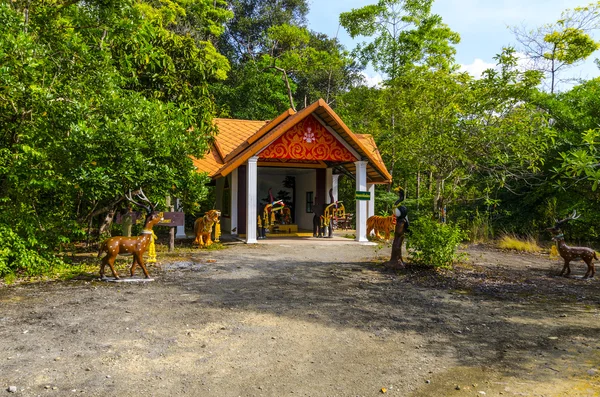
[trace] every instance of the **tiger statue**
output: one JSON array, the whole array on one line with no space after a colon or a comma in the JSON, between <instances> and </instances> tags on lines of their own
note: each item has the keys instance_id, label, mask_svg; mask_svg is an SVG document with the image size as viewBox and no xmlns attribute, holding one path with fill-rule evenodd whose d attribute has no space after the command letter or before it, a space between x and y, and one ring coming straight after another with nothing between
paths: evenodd
<instances>
[{"instance_id":1,"label":"tiger statue","mask_svg":"<svg viewBox=\"0 0 600 397\"><path fill-rule=\"evenodd\" d=\"M393 215L384 217L375 215L367 218L367 236L371 236L370 235L373 230L376 238L381 239L380 231L385 233L385 239L389 241L391 231L394 230L396 223L396 217Z\"/></svg>"},{"instance_id":2,"label":"tiger statue","mask_svg":"<svg viewBox=\"0 0 600 397\"><path fill-rule=\"evenodd\" d=\"M206 247L210 246L213 242L211 238L212 228L215 223L219 222L220 211L214 209L205 213L203 217L196 219L194 225L194 229L195 237L194 244L197 244L201 247Z\"/></svg>"}]
</instances>

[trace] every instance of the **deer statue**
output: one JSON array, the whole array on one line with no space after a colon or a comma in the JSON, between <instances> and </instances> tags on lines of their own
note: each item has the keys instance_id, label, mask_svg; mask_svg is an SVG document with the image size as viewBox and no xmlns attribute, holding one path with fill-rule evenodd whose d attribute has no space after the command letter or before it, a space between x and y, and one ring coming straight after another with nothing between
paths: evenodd
<instances>
[{"instance_id":1,"label":"deer statue","mask_svg":"<svg viewBox=\"0 0 600 397\"><path fill-rule=\"evenodd\" d=\"M133 262L130 271L131 276L133 276L138 263L143 271L145 278L150 277L144 262L143 256L151 241L153 232L152 230L154 226L163 220L163 214L155 211L156 204L153 205L140 189L135 195L148 205L139 203L132 199L131 192L126 197L129 201L146 210L146 216L143 230L140 236L134 237L130 237L118 236L110 238L101 244L98 254L98 258L104 252L108 253L102 259L100 270L100 278L105 279L105 266L108 264L115 279L120 279L114 267L114 263L118 255L133 255Z\"/></svg>"},{"instance_id":2,"label":"deer statue","mask_svg":"<svg viewBox=\"0 0 600 397\"><path fill-rule=\"evenodd\" d=\"M568 277L571 271L570 266L570 261L576 259L581 259L587 264L587 270L583 278L593 277L595 273L594 259L598 260L595 250L587 247L571 247L565 244L564 235L561 230L561 227L569 221L580 218L574 210L573 213L568 217L560 221L555 219L555 224L552 228L545 229L553 234L552 240L556 241L558 251L560 255L564 260L564 265L559 275L562 276Z\"/></svg>"}]
</instances>

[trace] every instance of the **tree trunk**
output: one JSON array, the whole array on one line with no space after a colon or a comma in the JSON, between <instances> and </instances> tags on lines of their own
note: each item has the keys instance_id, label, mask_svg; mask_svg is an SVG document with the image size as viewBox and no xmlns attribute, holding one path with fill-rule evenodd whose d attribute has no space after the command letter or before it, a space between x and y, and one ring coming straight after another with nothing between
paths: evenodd
<instances>
[{"instance_id":1,"label":"tree trunk","mask_svg":"<svg viewBox=\"0 0 600 397\"><path fill-rule=\"evenodd\" d=\"M96 210L96 204L93 209L91 213L89 213L86 217L86 219L91 219L100 214L105 213L111 210L114 212L114 209L118 203L119 203L125 198L121 197L118 197L111 203L101 208ZM83 219L79 221L83 222Z\"/></svg>"},{"instance_id":2,"label":"tree trunk","mask_svg":"<svg viewBox=\"0 0 600 397\"><path fill-rule=\"evenodd\" d=\"M417 208L417 213L419 210L419 205L420 193L421 175L420 171L421 170L417 171L417 183L416 190Z\"/></svg>"},{"instance_id":3,"label":"tree trunk","mask_svg":"<svg viewBox=\"0 0 600 397\"><path fill-rule=\"evenodd\" d=\"M428 187L429 193L432 193L433 189L433 171L430 171L429 174L429 185Z\"/></svg>"},{"instance_id":4,"label":"tree trunk","mask_svg":"<svg viewBox=\"0 0 600 397\"><path fill-rule=\"evenodd\" d=\"M175 243L175 227L170 227L169 234L169 245L168 252L172 252L174 251ZM173 212L175 208L174 207L171 202L171 196L167 196L166 199L165 204L169 211Z\"/></svg>"},{"instance_id":5,"label":"tree trunk","mask_svg":"<svg viewBox=\"0 0 600 397\"><path fill-rule=\"evenodd\" d=\"M553 48L552 54L551 67L551 94L555 93L554 92L555 80L555 72L556 74L555 66L555 62L557 45L556 43Z\"/></svg>"},{"instance_id":6,"label":"tree trunk","mask_svg":"<svg viewBox=\"0 0 600 397\"><path fill-rule=\"evenodd\" d=\"M433 210L434 216L438 215L439 213L438 209L439 211L438 204L441 196L442 186L442 182L443 183L440 177L436 177L436 191L433 202Z\"/></svg>"},{"instance_id":7,"label":"tree trunk","mask_svg":"<svg viewBox=\"0 0 600 397\"><path fill-rule=\"evenodd\" d=\"M173 252L175 247L175 232L176 228L174 227L169 227L169 237L170 235L169 242L169 247L168 252Z\"/></svg>"},{"instance_id":8,"label":"tree trunk","mask_svg":"<svg viewBox=\"0 0 600 397\"><path fill-rule=\"evenodd\" d=\"M291 109L295 112L296 110L293 99L291 88L287 74L286 70L282 68L276 66L272 66L272 68L282 73L286 86Z\"/></svg>"},{"instance_id":9,"label":"tree trunk","mask_svg":"<svg viewBox=\"0 0 600 397\"><path fill-rule=\"evenodd\" d=\"M89 249L91 238L91 232L93 224L93 217L90 217L88 223L87 236L86 247L88 247Z\"/></svg>"},{"instance_id":10,"label":"tree trunk","mask_svg":"<svg viewBox=\"0 0 600 397\"><path fill-rule=\"evenodd\" d=\"M115 210L116 209L112 208L107 213L99 229L99 236L101 236L104 234L108 234L109 237L111 233L111 228L113 220L113 218L115 214Z\"/></svg>"},{"instance_id":11,"label":"tree trunk","mask_svg":"<svg viewBox=\"0 0 600 397\"><path fill-rule=\"evenodd\" d=\"M393 183L394 172L396 156L396 146L394 143L392 146L392 155L390 172L391 178ZM395 111L393 111L392 114L391 118L392 126L392 140L396 140L395 129ZM391 192L391 184L388 184L388 192Z\"/></svg>"}]
</instances>

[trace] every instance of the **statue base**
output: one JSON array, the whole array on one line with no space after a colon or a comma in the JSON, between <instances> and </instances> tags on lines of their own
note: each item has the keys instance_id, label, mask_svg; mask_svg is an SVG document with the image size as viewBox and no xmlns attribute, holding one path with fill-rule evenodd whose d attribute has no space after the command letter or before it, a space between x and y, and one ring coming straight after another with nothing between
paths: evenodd
<instances>
[{"instance_id":1,"label":"statue base","mask_svg":"<svg viewBox=\"0 0 600 397\"><path fill-rule=\"evenodd\" d=\"M153 278L136 278L138 277L122 278L116 279L113 277L104 277L106 278L101 278L100 281L118 283L142 283L155 281L155 279Z\"/></svg>"}]
</instances>

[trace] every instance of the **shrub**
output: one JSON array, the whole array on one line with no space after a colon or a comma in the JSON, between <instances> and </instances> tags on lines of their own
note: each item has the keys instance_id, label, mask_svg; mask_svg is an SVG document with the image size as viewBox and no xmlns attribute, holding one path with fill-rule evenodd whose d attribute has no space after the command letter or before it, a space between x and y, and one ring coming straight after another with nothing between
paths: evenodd
<instances>
[{"instance_id":1,"label":"shrub","mask_svg":"<svg viewBox=\"0 0 600 397\"><path fill-rule=\"evenodd\" d=\"M493 233L493 228L489 216L483 215L476 211L475 215L472 222L470 226L469 240L472 242L486 242L492 237Z\"/></svg>"},{"instance_id":2,"label":"shrub","mask_svg":"<svg viewBox=\"0 0 600 397\"><path fill-rule=\"evenodd\" d=\"M33 238L25 239L19 235L6 225L0 224L0 277L21 273L27 275L36 275L47 271L53 267L62 264L62 261L51 254L43 253L45 247Z\"/></svg>"},{"instance_id":3,"label":"shrub","mask_svg":"<svg viewBox=\"0 0 600 397\"><path fill-rule=\"evenodd\" d=\"M427 218L418 220L410 225L411 232L407 240L407 249L411 251L411 259L413 263L420 265L431 265L437 267L444 267L449 268L459 257L456 251L461 242L468 239L467 234L458 226L446 223L440 223L431 219Z\"/></svg>"}]
</instances>

